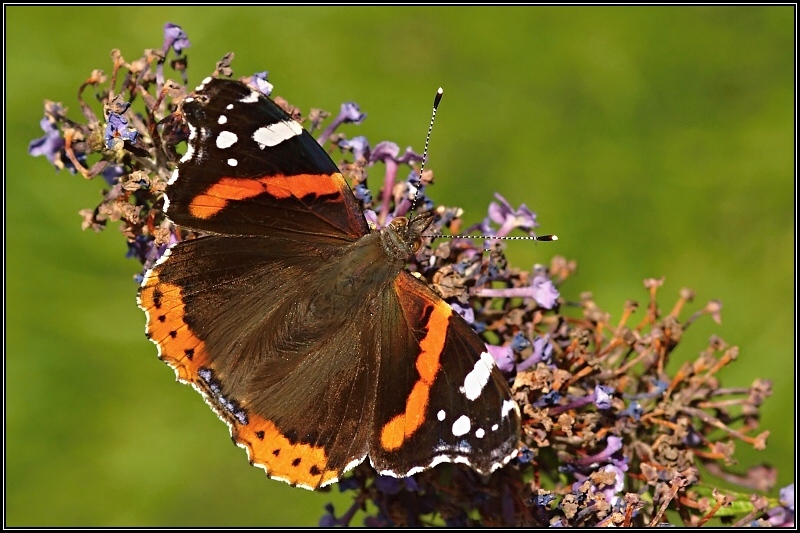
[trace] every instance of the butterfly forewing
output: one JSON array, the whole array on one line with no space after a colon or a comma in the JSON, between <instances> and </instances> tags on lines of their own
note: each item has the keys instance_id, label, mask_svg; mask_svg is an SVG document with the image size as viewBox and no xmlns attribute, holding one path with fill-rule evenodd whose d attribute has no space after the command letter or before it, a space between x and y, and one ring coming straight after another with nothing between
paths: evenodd
<instances>
[{"instance_id":1,"label":"butterfly forewing","mask_svg":"<svg viewBox=\"0 0 800 533\"><path fill-rule=\"evenodd\" d=\"M210 79L184 100L182 111L190 132L187 150L167 188L167 215L178 224L215 233L239 235L272 235L278 232L291 235L320 234L353 240L369 232L366 222L351 191L330 157L304 129L268 98L240 83L229 80Z\"/></svg>"}]
</instances>

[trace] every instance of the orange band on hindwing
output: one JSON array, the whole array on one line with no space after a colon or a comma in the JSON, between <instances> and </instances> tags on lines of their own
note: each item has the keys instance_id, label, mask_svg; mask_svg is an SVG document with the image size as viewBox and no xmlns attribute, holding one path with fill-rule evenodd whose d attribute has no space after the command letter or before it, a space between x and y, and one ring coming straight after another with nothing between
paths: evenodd
<instances>
[{"instance_id":1,"label":"orange band on hindwing","mask_svg":"<svg viewBox=\"0 0 800 533\"><path fill-rule=\"evenodd\" d=\"M292 441L272 422L256 414L248 412L246 404L225 396L221 391L222 385L214 376L214 367L205 342L195 335L187 323L182 288L178 285L161 281L156 270L151 270L148 275L139 295L139 306L147 312L146 334L159 348L159 356L173 368L179 381L191 384L199 391L221 419L228 424L232 437L237 445L246 449L251 463L264 469L269 476L294 484L314 489L337 480L340 470L328 468L328 457L323 447Z\"/></svg>"},{"instance_id":2,"label":"orange band on hindwing","mask_svg":"<svg viewBox=\"0 0 800 533\"><path fill-rule=\"evenodd\" d=\"M181 287L160 281L156 272L151 270L139 296L139 306L147 312L146 334L159 348L159 356L175 370L178 379L183 382L192 383L197 381L198 371L210 362L205 349L205 343L192 332L185 320L185 306Z\"/></svg>"},{"instance_id":3,"label":"orange band on hindwing","mask_svg":"<svg viewBox=\"0 0 800 533\"><path fill-rule=\"evenodd\" d=\"M435 303L426 327L426 335L420 342L420 352L416 359L415 366L420 377L415 383L407 399L404 412L395 416L382 427L380 440L382 448L387 451L394 451L400 448L405 441L418 430L424 421L431 388L440 368L440 357L444 348L449 322L452 310L446 302L440 300Z\"/></svg>"},{"instance_id":4,"label":"orange band on hindwing","mask_svg":"<svg viewBox=\"0 0 800 533\"><path fill-rule=\"evenodd\" d=\"M309 444L293 443L285 436L275 424L257 415L249 417L248 424L231 426L232 436L238 445L246 449L251 463L264 469L270 477L276 478L312 489L338 480L339 471L328 469L328 457L323 447Z\"/></svg>"}]
</instances>

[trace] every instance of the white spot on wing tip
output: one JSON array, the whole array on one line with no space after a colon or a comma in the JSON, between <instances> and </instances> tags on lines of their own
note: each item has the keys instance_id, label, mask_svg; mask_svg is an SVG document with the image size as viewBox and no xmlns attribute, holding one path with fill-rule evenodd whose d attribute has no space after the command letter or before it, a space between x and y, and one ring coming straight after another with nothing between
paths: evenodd
<instances>
[{"instance_id":1,"label":"white spot on wing tip","mask_svg":"<svg viewBox=\"0 0 800 533\"><path fill-rule=\"evenodd\" d=\"M220 115L218 119L218 124L222 125L227 123L227 117L224 115Z\"/></svg>"},{"instance_id":2,"label":"white spot on wing tip","mask_svg":"<svg viewBox=\"0 0 800 533\"><path fill-rule=\"evenodd\" d=\"M295 121L290 119L272 124L262 127L255 131L252 137L255 142L263 149L267 147L272 147L277 145L284 141L301 134L304 131L301 125Z\"/></svg>"},{"instance_id":3,"label":"white spot on wing tip","mask_svg":"<svg viewBox=\"0 0 800 533\"><path fill-rule=\"evenodd\" d=\"M244 103L253 103L258 102L259 98L259 93L256 91L252 91L250 94L240 99L239 102Z\"/></svg>"},{"instance_id":4,"label":"white spot on wing tip","mask_svg":"<svg viewBox=\"0 0 800 533\"><path fill-rule=\"evenodd\" d=\"M437 414L437 419L440 421L444 421L445 417L446 419L446 414L444 410L440 410Z\"/></svg>"},{"instance_id":5,"label":"white spot on wing tip","mask_svg":"<svg viewBox=\"0 0 800 533\"><path fill-rule=\"evenodd\" d=\"M195 91L202 91L205 87L205 85L212 81L213 78L209 76L203 79L200 84L196 87Z\"/></svg>"},{"instance_id":6,"label":"white spot on wing tip","mask_svg":"<svg viewBox=\"0 0 800 533\"><path fill-rule=\"evenodd\" d=\"M218 148L223 149L228 148L234 144L238 141L238 137L235 133L228 131L221 131L216 140L216 144Z\"/></svg>"},{"instance_id":7,"label":"white spot on wing tip","mask_svg":"<svg viewBox=\"0 0 800 533\"><path fill-rule=\"evenodd\" d=\"M227 164L232 167L234 167L238 165L238 161L236 159L232 158L231 158L227 160Z\"/></svg>"}]
</instances>

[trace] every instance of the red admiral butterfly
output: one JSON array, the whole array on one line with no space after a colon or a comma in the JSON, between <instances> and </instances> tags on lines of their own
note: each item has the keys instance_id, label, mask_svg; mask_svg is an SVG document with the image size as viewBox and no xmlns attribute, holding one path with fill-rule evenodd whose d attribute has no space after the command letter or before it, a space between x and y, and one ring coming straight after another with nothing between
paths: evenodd
<instances>
[{"instance_id":1,"label":"red admiral butterfly","mask_svg":"<svg viewBox=\"0 0 800 533\"><path fill-rule=\"evenodd\" d=\"M213 235L177 243L146 273L137 301L147 315L146 334L159 348L159 356L175 370L178 381L191 384L229 427L234 442L247 450L251 463L263 467L269 476L310 490L330 484L368 457L378 472L402 478L444 462L465 463L484 475L496 470L516 455L520 429L520 411L483 341L444 300L403 268L435 216L430 212L393 220L387 227L371 232L355 197L335 164L310 134L268 98L237 81L207 78L181 105L190 133L187 149L165 191L165 213L174 223Z\"/></svg>"}]
</instances>

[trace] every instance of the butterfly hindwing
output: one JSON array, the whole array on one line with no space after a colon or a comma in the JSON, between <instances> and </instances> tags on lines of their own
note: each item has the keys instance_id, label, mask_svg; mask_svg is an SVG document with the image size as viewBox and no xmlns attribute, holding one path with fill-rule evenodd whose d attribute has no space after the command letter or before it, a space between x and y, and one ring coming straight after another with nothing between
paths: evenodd
<instances>
[{"instance_id":1,"label":"butterfly hindwing","mask_svg":"<svg viewBox=\"0 0 800 533\"><path fill-rule=\"evenodd\" d=\"M468 463L481 473L487 474L508 462L516 453L520 424L518 407L511 397L506 381L478 336L452 308L423 283L402 271L384 297L381 338L382 355L376 402L376 416L370 458L379 471L401 477L443 461Z\"/></svg>"},{"instance_id":2,"label":"butterfly hindwing","mask_svg":"<svg viewBox=\"0 0 800 533\"><path fill-rule=\"evenodd\" d=\"M270 476L312 489L337 480L346 467L363 459L367 454L372 405L363 399L375 397L376 367L374 355L357 351L369 342L355 342L360 337L349 328L348 309L320 311L317 296L332 290L323 286L329 264L312 255L325 244L319 243L306 248L286 244L284 240L259 237L211 237L180 243L146 276L138 300L148 316L147 335L160 346L160 357L173 367L179 380L193 385L228 425L236 443L247 449L251 462L263 467Z\"/></svg>"}]
</instances>

